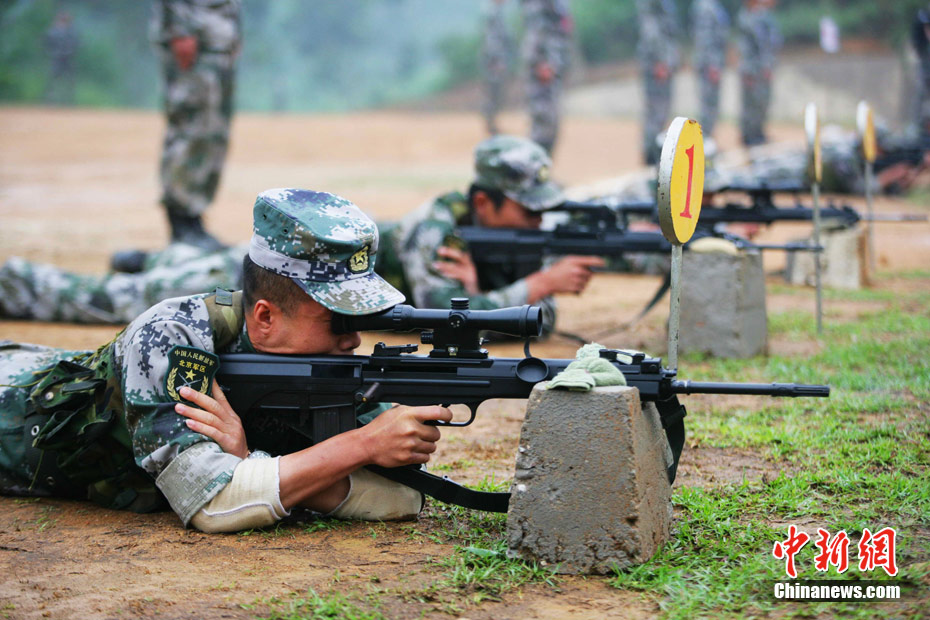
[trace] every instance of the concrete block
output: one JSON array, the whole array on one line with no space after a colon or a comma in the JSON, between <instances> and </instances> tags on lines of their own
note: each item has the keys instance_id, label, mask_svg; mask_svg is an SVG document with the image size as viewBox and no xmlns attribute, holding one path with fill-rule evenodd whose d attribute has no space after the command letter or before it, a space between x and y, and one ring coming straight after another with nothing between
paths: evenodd
<instances>
[{"instance_id":1,"label":"concrete block","mask_svg":"<svg viewBox=\"0 0 930 620\"><path fill-rule=\"evenodd\" d=\"M507 522L508 555L557 566L557 572L568 574L608 573L615 567L625 567L647 561L668 539L671 516L671 492L666 470L672 459L656 408L651 402L641 409L638 389L627 387L600 387L588 392L544 389L544 383L536 385L530 397L521 436Z\"/></svg>"},{"instance_id":2,"label":"concrete block","mask_svg":"<svg viewBox=\"0 0 930 620\"><path fill-rule=\"evenodd\" d=\"M765 300L765 280L761 253L757 251L742 251L735 255L720 253L686 253L682 260L679 352L700 352L723 358L744 358L766 353L767 347L767 320Z\"/></svg>"},{"instance_id":3,"label":"concrete block","mask_svg":"<svg viewBox=\"0 0 930 620\"><path fill-rule=\"evenodd\" d=\"M825 248L821 255L821 281L823 287L850 290L858 290L868 283L869 279L867 253L867 234L864 225L851 228L825 230L821 232L821 245ZM795 252L789 254L786 264L786 279L791 285L816 286L813 254L809 252ZM802 240L812 244L812 238Z\"/></svg>"}]
</instances>

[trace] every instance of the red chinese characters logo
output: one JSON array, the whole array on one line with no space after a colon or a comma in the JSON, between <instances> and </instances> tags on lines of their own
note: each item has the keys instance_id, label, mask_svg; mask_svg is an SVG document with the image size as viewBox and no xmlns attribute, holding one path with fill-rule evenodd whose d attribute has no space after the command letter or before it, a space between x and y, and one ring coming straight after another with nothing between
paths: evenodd
<instances>
[{"instance_id":1,"label":"red chinese characters logo","mask_svg":"<svg viewBox=\"0 0 930 620\"><path fill-rule=\"evenodd\" d=\"M865 527L858 545L859 570L863 572L881 568L890 576L895 576L898 571L895 560L896 542L896 533L893 528L887 527L873 533ZM832 565L841 574L848 570L850 538L843 529L833 537L826 529L818 528L814 545L818 551L814 558L814 567L821 572L827 572ZM812 538L808 535L790 524L787 539L775 542L772 553L775 558L785 560L785 570L787 575L793 578L797 578L796 556Z\"/></svg>"},{"instance_id":2,"label":"red chinese characters logo","mask_svg":"<svg viewBox=\"0 0 930 620\"><path fill-rule=\"evenodd\" d=\"M815 568L819 571L824 572L828 571L830 565L836 566L838 573L843 573L848 569L849 563L848 556L849 538L845 531L841 530L836 536L831 539L828 531L818 527L818 538L815 542L815 546L821 551L815 557Z\"/></svg>"},{"instance_id":3,"label":"red chinese characters logo","mask_svg":"<svg viewBox=\"0 0 930 620\"><path fill-rule=\"evenodd\" d=\"M810 536L803 532L798 532L796 526L790 524L787 539L775 543L772 552L774 557L778 559L785 559L786 573L793 578L797 578L797 573L795 565L795 555L810 541Z\"/></svg>"},{"instance_id":4,"label":"red chinese characters logo","mask_svg":"<svg viewBox=\"0 0 930 620\"><path fill-rule=\"evenodd\" d=\"M898 571L895 561L895 541L896 533L894 529L886 527L873 535L868 528L864 528L862 537L858 545L859 555L859 571L870 571L880 566L890 576L896 575Z\"/></svg>"}]
</instances>

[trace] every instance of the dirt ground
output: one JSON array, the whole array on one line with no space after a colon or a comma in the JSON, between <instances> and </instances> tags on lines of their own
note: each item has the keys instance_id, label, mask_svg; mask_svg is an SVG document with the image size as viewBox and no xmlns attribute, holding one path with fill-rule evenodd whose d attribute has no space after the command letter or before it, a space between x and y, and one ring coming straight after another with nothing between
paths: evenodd
<instances>
[{"instance_id":1,"label":"dirt ground","mask_svg":"<svg viewBox=\"0 0 930 620\"><path fill-rule=\"evenodd\" d=\"M0 498L0 618L250 618L255 614L241 605L305 590L362 592L374 583L381 590L413 593L434 581L435 561L451 550L432 536L450 516L435 504L414 524L355 524L310 533L294 526L276 534L208 535L182 529L174 513L142 515L103 510L85 502ZM112 251L129 247L158 248L167 242L167 227L157 202L156 172L163 122L156 112L1 108L0 113L0 262L15 254L89 273L103 272ZM473 145L483 137L480 118L471 114L383 113L321 116L236 116L229 158L217 200L207 215L207 226L226 242L243 242L250 234L252 201L258 192L272 187L295 186L330 191L350 198L375 218L394 219L440 192L467 186ZM460 613L467 618L649 618L660 609L635 593L612 589L599 579L565 578L558 591L534 586ZM555 176L567 185L585 185L638 167L639 125L631 120L568 118L555 157ZM453 478L474 483L490 473L503 480L511 477L524 403L500 402L486 405L473 428L447 431L435 463L453 465ZM582 296L561 299L560 328L590 336L632 317L658 287L658 277L602 274ZM771 466L754 454L723 453L708 448L686 452L680 468L681 484L705 485L766 475ZM879 268L888 271L926 269L930 261L928 228L889 223L878 230ZM94 348L117 332L118 327L83 327L0 321L0 337L71 348ZM602 343L664 352L665 302L635 331L606 336ZM388 617L448 617L441 602L386 596ZM576 344L556 337L534 347L534 354L551 357L573 356ZM763 234L763 241L796 237L807 227L787 225ZM775 139L801 140L801 127L772 127ZM722 125L717 139L723 148L736 147L735 128ZM795 295L768 299L770 312L798 303ZM502 125L511 132L526 133L522 118L508 115ZM881 199L878 210L914 209L892 199ZM519 346L493 347L494 355L519 356ZM366 335L361 350L367 352L379 337ZM797 343L771 343L788 350ZM841 312L827 302L826 313Z\"/></svg>"}]
</instances>

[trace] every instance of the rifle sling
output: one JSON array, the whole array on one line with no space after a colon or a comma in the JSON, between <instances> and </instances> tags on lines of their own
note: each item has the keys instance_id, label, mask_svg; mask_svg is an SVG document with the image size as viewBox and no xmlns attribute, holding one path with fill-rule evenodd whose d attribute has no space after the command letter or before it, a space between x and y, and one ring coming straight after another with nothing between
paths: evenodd
<instances>
[{"instance_id":1,"label":"rifle sling","mask_svg":"<svg viewBox=\"0 0 930 620\"><path fill-rule=\"evenodd\" d=\"M477 510L492 512L507 513L511 493L499 492L484 492L471 489L457 483L446 477L438 477L423 470L416 466L411 466L392 468L387 468L375 465L367 465L369 470L388 479L419 491L443 502Z\"/></svg>"}]
</instances>

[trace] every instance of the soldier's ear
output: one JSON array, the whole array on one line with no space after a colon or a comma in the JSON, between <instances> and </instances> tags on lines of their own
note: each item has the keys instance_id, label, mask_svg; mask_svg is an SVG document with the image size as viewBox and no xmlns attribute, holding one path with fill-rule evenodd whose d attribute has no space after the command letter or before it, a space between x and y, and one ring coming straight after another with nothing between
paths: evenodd
<instances>
[{"instance_id":1,"label":"soldier's ear","mask_svg":"<svg viewBox=\"0 0 930 620\"><path fill-rule=\"evenodd\" d=\"M282 314L280 308L272 302L265 299L258 299L249 312L249 317L251 320L250 332L254 332L250 336L263 340L272 334L278 321L278 317Z\"/></svg>"},{"instance_id":2,"label":"soldier's ear","mask_svg":"<svg viewBox=\"0 0 930 620\"><path fill-rule=\"evenodd\" d=\"M472 197L472 210L480 225L487 226L490 220L493 216L496 210L494 203L486 192L480 190L475 192Z\"/></svg>"}]
</instances>

